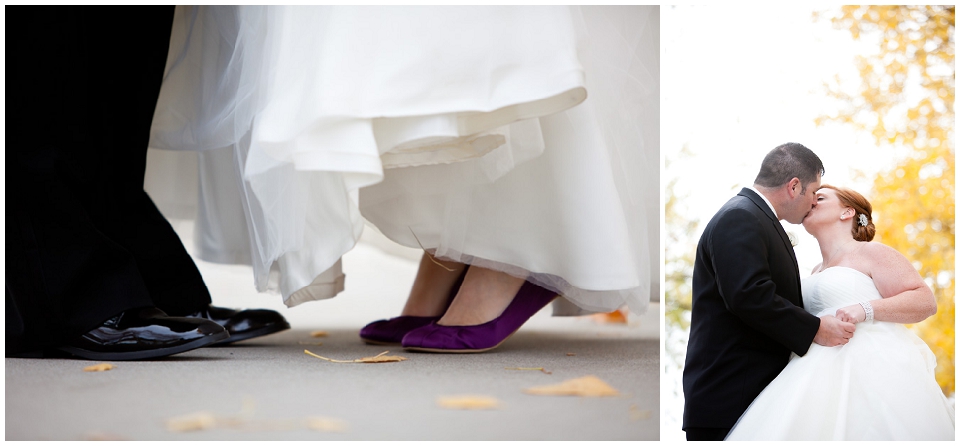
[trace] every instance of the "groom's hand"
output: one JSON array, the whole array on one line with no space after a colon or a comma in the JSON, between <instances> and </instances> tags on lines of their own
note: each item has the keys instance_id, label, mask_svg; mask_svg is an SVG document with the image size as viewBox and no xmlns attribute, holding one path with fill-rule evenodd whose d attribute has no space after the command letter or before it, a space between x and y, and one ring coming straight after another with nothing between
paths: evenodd
<instances>
[{"instance_id":1,"label":"groom's hand","mask_svg":"<svg viewBox=\"0 0 960 446\"><path fill-rule=\"evenodd\" d=\"M830 347L846 344L853 335L855 330L855 324L842 321L833 316L825 315L820 318L820 326L814 340L817 344Z\"/></svg>"}]
</instances>

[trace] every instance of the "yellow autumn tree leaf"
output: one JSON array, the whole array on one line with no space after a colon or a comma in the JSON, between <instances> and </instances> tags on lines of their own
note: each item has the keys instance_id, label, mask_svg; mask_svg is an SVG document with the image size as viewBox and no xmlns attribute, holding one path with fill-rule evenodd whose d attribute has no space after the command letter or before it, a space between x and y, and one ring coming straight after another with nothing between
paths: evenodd
<instances>
[{"instance_id":1,"label":"yellow autumn tree leaf","mask_svg":"<svg viewBox=\"0 0 960 446\"><path fill-rule=\"evenodd\" d=\"M889 145L897 150L900 156L876 176L869 197L874 209L874 221L877 231L875 240L892 247L907 257L934 292L939 307L936 315L912 327L937 356L936 378L946 395L955 393L955 302L955 149L954 145L955 51L954 40L955 6L901 5L878 6L844 6L829 18L837 29L847 29L854 39L876 44L876 52L859 57L855 62L860 72L855 94L839 84L828 86L828 95L837 101L839 110L836 114L821 116L815 121L819 125L835 122L869 132L878 145Z\"/></svg>"},{"instance_id":2,"label":"yellow autumn tree leaf","mask_svg":"<svg viewBox=\"0 0 960 446\"><path fill-rule=\"evenodd\" d=\"M684 361L686 340L686 333L689 329L692 304L692 278L697 242L696 234L699 221L688 216L693 212L687 207L687 197L676 192L680 176L675 176L667 180L664 195L664 271L665 289L664 330L665 366L677 370L681 369ZM685 145L676 158L668 157L664 160L666 172L677 172L670 169L672 164L693 156Z\"/></svg>"}]
</instances>

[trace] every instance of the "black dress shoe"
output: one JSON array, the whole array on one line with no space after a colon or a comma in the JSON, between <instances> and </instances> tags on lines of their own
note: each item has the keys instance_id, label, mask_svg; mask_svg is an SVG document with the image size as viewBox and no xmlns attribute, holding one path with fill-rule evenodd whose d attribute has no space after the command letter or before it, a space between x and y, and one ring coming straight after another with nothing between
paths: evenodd
<instances>
[{"instance_id":1,"label":"black dress shoe","mask_svg":"<svg viewBox=\"0 0 960 446\"><path fill-rule=\"evenodd\" d=\"M58 349L86 359L101 360L138 360L156 358L184 352L205 346L229 338L229 334L222 326L207 320L168 316L162 311L153 307L147 307L125 311L107 320L101 325Z\"/></svg>"},{"instance_id":2,"label":"black dress shoe","mask_svg":"<svg viewBox=\"0 0 960 446\"><path fill-rule=\"evenodd\" d=\"M230 338L218 342L217 345L222 345L266 335L289 329L289 324L277 311L262 309L237 310L210 305L198 311L185 315L186 317L207 319L223 326L230 334Z\"/></svg>"}]
</instances>

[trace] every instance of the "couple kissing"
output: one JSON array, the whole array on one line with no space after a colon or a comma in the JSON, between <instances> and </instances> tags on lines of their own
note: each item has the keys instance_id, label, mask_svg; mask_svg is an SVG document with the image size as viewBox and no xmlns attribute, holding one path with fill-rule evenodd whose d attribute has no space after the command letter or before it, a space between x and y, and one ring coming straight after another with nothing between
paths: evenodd
<instances>
[{"instance_id":1,"label":"couple kissing","mask_svg":"<svg viewBox=\"0 0 960 446\"><path fill-rule=\"evenodd\" d=\"M719 210L706 226L698 244L694 268L691 328L683 376L684 408L683 427L689 440L954 440L954 411L934 379L935 358L929 348L902 324L917 323L936 313L936 302L932 292L903 254L872 240L875 232L870 203L856 191L820 184L824 169L819 156L799 143L781 144L766 155L752 187L745 187ZM817 239L824 260L802 281L794 250L780 220L800 225Z\"/></svg>"}]
</instances>

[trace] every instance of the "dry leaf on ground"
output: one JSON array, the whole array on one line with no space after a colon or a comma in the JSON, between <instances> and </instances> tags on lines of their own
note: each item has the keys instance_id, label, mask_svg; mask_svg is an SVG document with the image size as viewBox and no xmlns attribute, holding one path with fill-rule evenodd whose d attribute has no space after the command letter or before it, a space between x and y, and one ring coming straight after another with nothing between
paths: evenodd
<instances>
[{"instance_id":1,"label":"dry leaf on ground","mask_svg":"<svg viewBox=\"0 0 960 446\"><path fill-rule=\"evenodd\" d=\"M306 428L319 431L330 432L343 432L347 430L347 426L346 422L337 419L320 417L309 417L301 419L281 419L265 420L234 418L224 418L218 420L218 427L227 427L247 432L291 431Z\"/></svg>"},{"instance_id":2,"label":"dry leaf on ground","mask_svg":"<svg viewBox=\"0 0 960 446\"><path fill-rule=\"evenodd\" d=\"M355 360L355 362L364 363L374 363L397 362L404 361L408 359L408 358L400 356L385 356L385 352L379 355L372 357L366 357Z\"/></svg>"},{"instance_id":3,"label":"dry leaf on ground","mask_svg":"<svg viewBox=\"0 0 960 446\"><path fill-rule=\"evenodd\" d=\"M110 433L97 431L88 433L84 437L84 441L128 441L131 439Z\"/></svg>"},{"instance_id":4,"label":"dry leaf on ground","mask_svg":"<svg viewBox=\"0 0 960 446\"><path fill-rule=\"evenodd\" d=\"M88 372L97 372L110 370L116 367L111 364L105 363L93 365L84 367L83 371Z\"/></svg>"},{"instance_id":5,"label":"dry leaf on ground","mask_svg":"<svg viewBox=\"0 0 960 446\"><path fill-rule=\"evenodd\" d=\"M536 395L563 395L592 397L613 396L619 395L618 391L596 376L589 375L583 377L564 381L558 384L535 387L524 389L524 393Z\"/></svg>"},{"instance_id":6,"label":"dry leaf on ground","mask_svg":"<svg viewBox=\"0 0 960 446\"><path fill-rule=\"evenodd\" d=\"M314 331L310 333L311 338L312 337L325 337L329 336L327 331L320 330L318 331Z\"/></svg>"},{"instance_id":7,"label":"dry leaf on ground","mask_svg":"<svg viewBox=\"0 0 960 446\"><path fill-rule=\"evenodd\" d=\"M596 321L603 324L628 324L626 309L619 309L608 313L604 313L591 315L592 318Z\"/></svg>"},{"instance_id":8,"label":"dry leaf on ground","mask_svg":"<svg viewBox=\"0 0 960 446\"><path fill-rule=\"evenodd\" d=\"M576 356L576 353L566 353L566 356Z\"/></svg>"},{"instance_id":9,"label":"dry leaf on ground","mask_svg":"<svg viewBox=\"0 0 960 446\"><path fill-rule=\"evenodd\" d=\"M496 409L500 407L500 401L493 397L480 395L458 395L456 396L442 396L437 398L437 404L441 407L449 409L479 410Z\"/></svg>"},{"instance_id":10,"label":"dry leaf on ground","mask_svg":"<svg viewBox=\"0 0 960 446\"><path fill-rule=\"evenodd\" d=\"M302 418L272 419L258 419L254 417L255 403L253 399L245 396L240 414L229 416L220 416L208 411L197 412L168 419L166 425L169 431L180 433L218 428L223 429L234 429L247 432L280 431L289 431L307 428L318 431L331 432L345 432L348 426L344 420L327 417L314 416Z\"/></svg>"},{"instance_id":11,"label":"dry leaf on ground","mask_svg":"<svg viewBox=\"0 0 960 446\"><path fill-rule=\"evenodd\" d=\"M407 360L408 358L400 356L385 356L389 351L383 352L376 356L363 358L352 360L337 360L324 357L313 353L308 350L304 350L305 354L327 361L337 363L377 363L398 362Z\"/></svg>"},{"instance_id":12,"label":"dry leaf on ground","mask_svg":"<svg viewBox=\"0 0 960 446\"><path fill-rule=\"evenodd\" d=\"M214 414L207 412L198 412L169 419L166 424L168 430L175 432L184 432L208 429L214 427L217 423L217 419Z\"/></svg>"},{"instance_id":13,"label":"dry leaf on ground","mask_svg":"<svg viewBox=\"0 0 960 446\"><path fill-rule=\"evenodd\" d=\"M344 420L333 418L321 417L315 416L313 417L309 417L306 422L308 428L319 431L328 432L346 432L348 424Z\"/></svg>"},{"instance_id":14,"label":"dry leaf on ground","mask_svg":"<svg viewBox=\"0 0 960 446\"><path fill-rule=\"evenodd\" d=\"M631 421L637 421L651 418L652 411L648 410L640 410L637 405L634 404L629 408L630 418Z\"/></svg>"}]
</instances>

